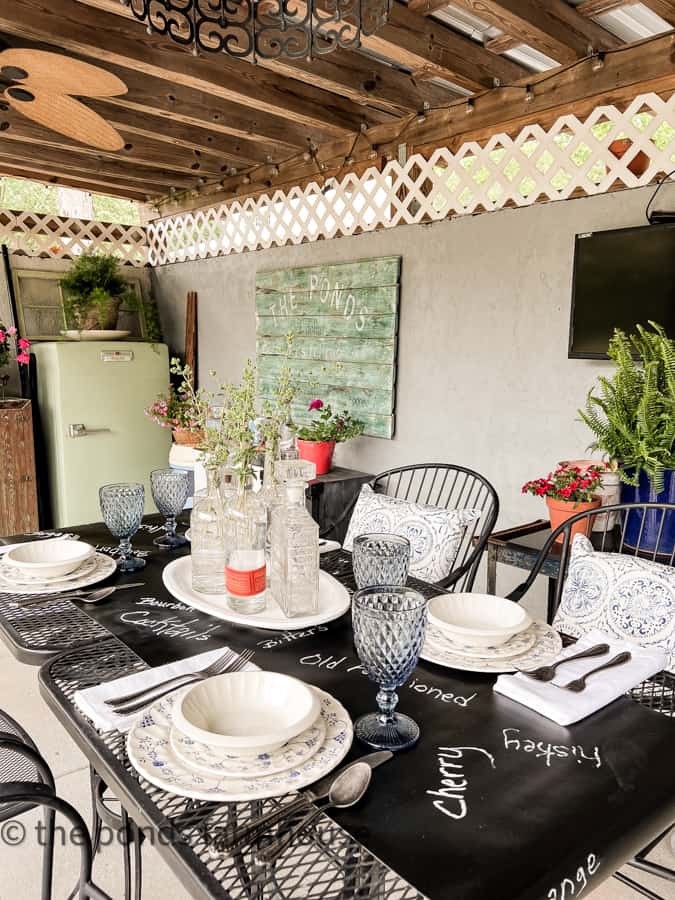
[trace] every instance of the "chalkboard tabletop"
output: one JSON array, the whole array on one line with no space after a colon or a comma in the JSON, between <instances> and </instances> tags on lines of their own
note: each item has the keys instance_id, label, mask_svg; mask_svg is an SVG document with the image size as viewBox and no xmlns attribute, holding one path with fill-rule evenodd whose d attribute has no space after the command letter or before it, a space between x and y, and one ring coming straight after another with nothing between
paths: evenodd
<instances>
[{"instance_id":1,"label":"chalkboard tabletop","mask_svg":"<svg viewBox=\"0 0 675 900\"><path fill-rule=\"evenodd\" d=\"M144 531L133 542L147 557L144 588L119 594L114 601L84 610L103 636L47 661L39 674L45 700L140 826L171 829L171 840L157 848L195 897L250 898L253 884L261 887L260 897L292 897L292 875L304 859L303 897L452 898L456 900L562 900L592 889L672 821L675 804L675 721L625 697L574 726L565 729L492 691L493 678L443 668L422 661L400 693L400 709L414 717L423 731L418 745L375 771L369 792L358 806L321 818L318 829L273 872L253 867L249 858L213 862L206 853L205 838L236 813L241 820L263 808L254 804L210 804L183 800L151 786L138 777L127 760L121 735L98 733L71 702L75 690L139 669L225 645L256 650L254 661L263 669L291 673L334 694L354 717L375 708L375 686L363 675L353 646L349 614L335 622L297 632L276 633L222 623L177 602L164 590L160 573L172 556L151 548L152 532ZM321 564L353 590L350 556L342 551L324 557ZM94 543L111 543L101 525L73 529ZM350 759L366 752L355 744ZM435 590L423 585L427 597Z\"/></svg>"}]
</instances>

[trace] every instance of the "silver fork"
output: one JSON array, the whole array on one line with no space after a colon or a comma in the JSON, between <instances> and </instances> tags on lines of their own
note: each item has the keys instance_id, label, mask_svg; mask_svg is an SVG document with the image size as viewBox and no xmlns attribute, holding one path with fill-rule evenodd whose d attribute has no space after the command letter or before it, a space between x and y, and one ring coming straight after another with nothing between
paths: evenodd
<instances>
[{"instance_id":1,"label":"silver fork","mask_svg":"<svg viewBox=\"0 0 675 900\"><path fill-rule=\"evenodd\" d=\"M159 698L181 687L228 672L241 671L254 655L254 651L248 649L239 655L235 651L229 650L212 663L201 670L172 678L160 684L105 701L118 714L125 715L138 711Z\"/></svg>"}]
</instances>

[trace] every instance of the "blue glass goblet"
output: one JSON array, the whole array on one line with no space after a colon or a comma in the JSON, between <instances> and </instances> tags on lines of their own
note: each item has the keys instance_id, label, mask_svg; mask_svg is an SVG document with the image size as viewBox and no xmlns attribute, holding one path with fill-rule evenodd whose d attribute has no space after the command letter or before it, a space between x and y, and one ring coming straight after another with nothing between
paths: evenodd
<instances>
[{"instance_id":1,"label":"blue glass goblet","mask_svg":"<svg viewBox=\"0 0 675 900\"><path fill-rule=\"evenodd\" d=\"M353 568L356 584L359 589L380 585L405 585L407 580L411 549L409 540L403 536L387 533L365 533L354 538L352 556Z\"/></svg>"},{"instance_id":2,"label":"blue glass goblet","mask_svg":"<svg viewBox=\"0 0 675 900\"><path fill-rule=\"evenodd\" d=\"M153 499L160 514L166 517L165 527L165 534L155 539L152 543L161 548L171 550L186 544L187 540L184 536L176 534L176 517L184 508L190 489L189 475L186 471L167 468L154 470L150 474L151 487Z\"/></svg>"},{"instance_id":3,"label":"blue glass goblet","mask_svg":"<svg viewBox=\"0 0 675 900\"><path fill-rule=\"evenodd\" d=\"M131 545L131 537L137 532L142 520L144 509L144 485L136 483L107 484L99 489L100 506L104 522L113 536L120 538L118 568L122 572L131 572L141 569L146 565L145 560L133 556Z\"/></svg>"},{"instance_id":4,"label":"blue glass goblet","mask_svg":"<svg viewBox=\"0 0 675 900\"><path fill-rule=\"evenodd\" d=\"M420 732L418 725L408 716L395 712L398 699L395 689L406 681L415 668L424 640L427 617L427 602L421 594L403 586L376 586L357 591L353 596L352 613L354 638L357 654L370 679L379 685L377 700L379 711L361 716L355 723L355 733L361 742L375 749L396 751L408 748L417 742Z\"/></svg>"}]
</instances>

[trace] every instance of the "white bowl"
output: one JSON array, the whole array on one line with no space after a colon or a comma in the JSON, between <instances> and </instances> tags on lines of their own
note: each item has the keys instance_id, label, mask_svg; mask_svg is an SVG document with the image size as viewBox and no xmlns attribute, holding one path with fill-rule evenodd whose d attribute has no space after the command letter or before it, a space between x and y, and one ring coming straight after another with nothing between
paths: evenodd
<instances>
[{"instance_id":1,"label":"white bowl","mask_svg":"<svg viewBox=\"0 0 675 900\"><path fill-rule=\"evenodd\" d=\"M276 749L308 727L319 715L320 705L317 695L312 689L296 678L273 672L251 671L225 674L207 679L187 690L174 706L173 724L178 730L197 741L229 750L239 755L255 755Z\"/></svg>"},{"instance_id":2,"label":"white bowl","mask_svg":"<svg viewBox=\"0 0 675 900\"><path fill-rule=\"evenodd\" d=\"M3 558L6 563L28 574L36 576L54 577L63 576L69 574L79 567L95 550L92 546L84 542L67 539L53 539L23 544L7 552Z\"/></svg>"},{"instance_id":3,"label":"white bowl","mask_svg":"<svg viewBox=\"0 0 675 900\"><path fill-rule=\"evenodd\" d=\"M482 647L500 645L530 625L531 619L525 610L517 603L492 595L472 593L458 593L436 596L428 602L428 619L450 639L468 646Z\"/></svg>"}]
</instances>

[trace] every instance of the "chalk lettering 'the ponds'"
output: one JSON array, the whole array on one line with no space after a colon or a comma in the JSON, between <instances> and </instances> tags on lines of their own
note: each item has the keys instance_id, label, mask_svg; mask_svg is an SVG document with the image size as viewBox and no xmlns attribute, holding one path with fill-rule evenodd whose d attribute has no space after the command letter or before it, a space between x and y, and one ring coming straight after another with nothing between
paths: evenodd
<instances>
[{"instance_id":1,"label":"chalk lettering 'the ponds'","mask_svg":"<svg viewBox=\"0 0 675 900\"><path fill-rule=\"evenodd\" d=\"M521 737L521 730L517 728L503 728L504 747L508 750L533 754L537 758L544 758L546 767L551 767L552 760L565 759L575 759L577 763L581 765L585 762L591 763L593 768L600 768L602 764L598 746L594 747L589 756L580 745L554 745L542 741L538 741L528 738Z\"/></svg>"},{"instance_id":2,"label":"chalk lettering 'the ponds'","mask_svg":"<svg viewBox=\"0 0 675 900\"><path fill-rule=\"evenodd\" d=\"M329 308L349 322L353 322L356 331L362 331L366 323L365 316L369 315L369 310L358 296L350 289L336 281L332 283L327 276L320 276L316 273L311 273L310 278L309 291L307 295L310 305L317 299L320 304ZM302 299L291 290L278 296L274 303L270 304L267 311L276 324L278 318L285 318L294 315L297 311Z\"/></svg>"},{"instance_id":3,"label":"chalk lettering 'the ponds'","mask_svg":"<svg viewBox=\"0 0 675 900\"><path fill-rule=\"evenodd\" d=\"M459 747L455 748L439 747L438 752L439 773L441 777L441 786L436 790L427 790L427 795L438 798L433 803L434 808L448 817L458 820L462 819L467 815L468 809L466 794L469 784L464 772L464 758L466 753L476 753L484 755L489 761L492 769L496 768L494 757L485 749L477 747Z\"/></svg>"}]
</instances>

